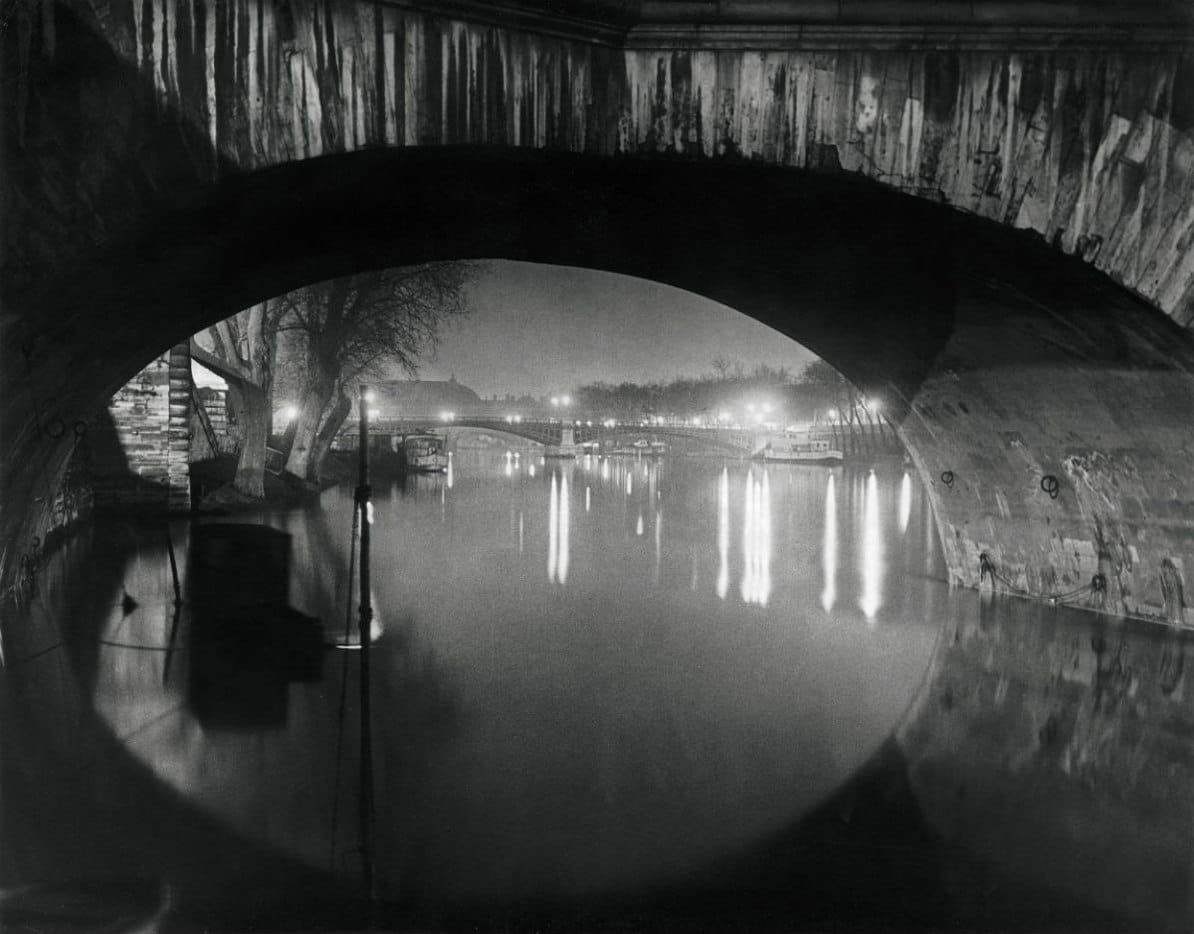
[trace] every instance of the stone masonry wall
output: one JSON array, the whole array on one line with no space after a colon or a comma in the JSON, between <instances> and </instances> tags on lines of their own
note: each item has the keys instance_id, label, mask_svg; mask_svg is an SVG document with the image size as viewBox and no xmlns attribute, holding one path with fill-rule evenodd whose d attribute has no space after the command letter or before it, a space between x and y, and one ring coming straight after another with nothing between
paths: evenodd
<instances>
[{"instance_id":1,"label":"stone masonry wall","mask_svg":"<svg viewBox=\"0 0 1194 934\"><path fill-rule=\"evenodd\" d=\"M96 507L109 509L150 507L176 512L190 510L189 454L190 450L190 359L186 344L181 344L158 357L118 391L109 402L107 409L113 431L111 437L97 441L93 448L92 480Z\"/></svg>"},{"instance_id":2,"label":"stone masonry wall","mask_svg":"<svg viewBox=\"0 0 1194 934\"><path fill-rule=\"evenodd\" d=\"M372 147L484 144L595 153L723 158L797 167L838 166L906 192L1037 233L1111 275L1186 325L1194 315L1194 121L1188 103L1194 90L1194 68L1178 42L1092 47L1059 27L1055 50L951 48L949 41L892 50L846 30L829 48L810 43L773 49L708 48L694 35L689 48L625 48L438 16L402 6L329 0L252 0L228 5L190 0L112 0L98 23L108 41L152 83L161 103L187 117L229 167L244 170Z\"/></svg>"}]
</instances>

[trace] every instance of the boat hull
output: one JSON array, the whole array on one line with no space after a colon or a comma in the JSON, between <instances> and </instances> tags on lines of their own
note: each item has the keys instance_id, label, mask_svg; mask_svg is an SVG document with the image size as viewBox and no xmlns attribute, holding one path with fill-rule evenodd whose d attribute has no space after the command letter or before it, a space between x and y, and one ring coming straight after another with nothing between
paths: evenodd
<instances>
[{"instance_id":1,"label":"boat hull","mask_svg":"<svg viewBox=\"0 0 1194 934\"><path fill-rule=\"evenodd\" d=\"M447 471L448 461L447 455L436 455L428 457L424 456L406 459L405 468L408 472L422 473L441 473Z\"/></svg>"},{"instance_id":2,"label":"boat hull","mask_svg":"<svg viewBox=\"0 0 1194 934\"><path fill-rule=\"evenodd\" d=\"M779 454L775 455L765 454L754 459L766 463L802 464L817 466L830 466L841 465L845 459L839 451L805 456L790 454Z\"/></svg>"}]
</instances>

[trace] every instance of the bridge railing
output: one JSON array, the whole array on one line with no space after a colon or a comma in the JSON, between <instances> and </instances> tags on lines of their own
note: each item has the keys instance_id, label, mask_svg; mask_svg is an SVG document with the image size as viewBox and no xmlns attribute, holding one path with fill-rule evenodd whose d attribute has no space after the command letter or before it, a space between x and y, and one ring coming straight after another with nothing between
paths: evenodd
<instances>
[{"instance_id":1,"label":"bridge railing","mask_svg":"<svg viewBox=\"0 0 1194 934\"><path fill-rule=\"evenodd\" d=\"M545 445L560 444L563 429L571 428L577 445L594 442L615 443L618 438L652 436L665 440L669 438L686 438L749 454L760 446L762 436L775 433L735 427L667 424L643 425L626 422L610 425L587 419L541 418L522 418L516 421L490 416L455 416L449 421L437 416L378 419L369 425L372 436L396 435L422 429L444 434L454 428L471 428L513 435ZM801 431L813 440L825 440L847 457L897 456L903 454L903 447L891 425L880 418L813 425ZM335 446L342 450L356 450L359 437L359 426L355 420L346 423L337 437Z\"/></svg>"}]
</instances>

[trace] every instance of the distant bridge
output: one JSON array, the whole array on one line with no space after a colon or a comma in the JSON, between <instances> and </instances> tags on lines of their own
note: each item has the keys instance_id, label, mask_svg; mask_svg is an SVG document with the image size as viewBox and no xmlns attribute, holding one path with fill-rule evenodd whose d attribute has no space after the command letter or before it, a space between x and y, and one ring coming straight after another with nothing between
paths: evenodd
<instances>
[{"instance_id":1,"label":"distant bridge","mask_svg":"<svg viewBox=\"0 0 1194 934\"><path fill-rule=\"evenodd\" d=\"M640 425L621 423L611 426L586 420L579 423L549 419L526 419L511 421L498 417L453 417L449 422L435 416L413 417L379 420L370 425L371 436L402 434L417 430L443 431L452 428L466 428L500 433L529 440L547 447L568 445L564 431L572 431L571 444L580 445L598 442L603 445L631 439L649 437L692 440L740 455L753 453L761 444L761 437L776 433L723 427L703 427L676 425ZM843 451L847 458L902 455L904 449L894 430L880 419L871 423L850 423L816 426L812 433L814 438L828 440L833 448ZM336 446L342 449L356 447L359 430L357 422L348 422L338 437Z\"/></svg>"},{"instance_id":2,"label":"distant bridge","mask_svg":"<svg viewBox=\"0 0 1194 934\"><path fill-rule=\"evenodd\" d=\"M598 442L602 443L647 436L698 440L740 454L752 452L753 441L759 433L737 429L684 426L647 426L624 424L610 426L586 421L580 424L551 419L510 421L503 418L469 417L455 417L449 421L431 417L411 418L381 419L371 423L369 431L371 436L403 434L422 429L440 431L455 428L468 428L515 436L546 446L559 446L568 443L564 432L572 432L571 442L580 445ZM337 447L355 447L359 433L359 424L350 421L337 437Z\"/></svg>"}]
</instances>

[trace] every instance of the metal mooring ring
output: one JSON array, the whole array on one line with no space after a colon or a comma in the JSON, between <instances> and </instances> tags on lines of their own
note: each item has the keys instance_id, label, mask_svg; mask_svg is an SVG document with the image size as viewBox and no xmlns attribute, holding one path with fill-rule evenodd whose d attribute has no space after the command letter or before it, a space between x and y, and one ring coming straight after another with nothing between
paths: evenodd
<instances>
[{"instance_id":1,"label":"metal mooring ring","mask_svg":"<svg viewBox=\"0 0 1194 934\"><path fill-rule=\"evenodd\" d=\"M954 472L950 470L946 470L941 473L940 478L946 486L952 488L955 478Z\"/></svg>"},{"instance_id":2,"label":"metal mooring ring","mask_svg":"<svg viewBox=\"0 0 1194 934\"><path fill-rule=\"evenodd\" d=\"M54 416L45 423L44 428L47 435L54 439L60 438L65 432L66 428L65 424L60 417Z\"/></svg>"},{"instance_id":3,"label":"metal mooring ring","mask_svg":"<svg viewBox=\"0 0 1194 934\"><path fill-rule=\"evenodd\" d=\"M1052 499L1056 499L1059 493L1060 485L1059 480L1053 475L1049 474L1042 477L1040 484L1040 488Z\"/></svg>"}]
</instances>

